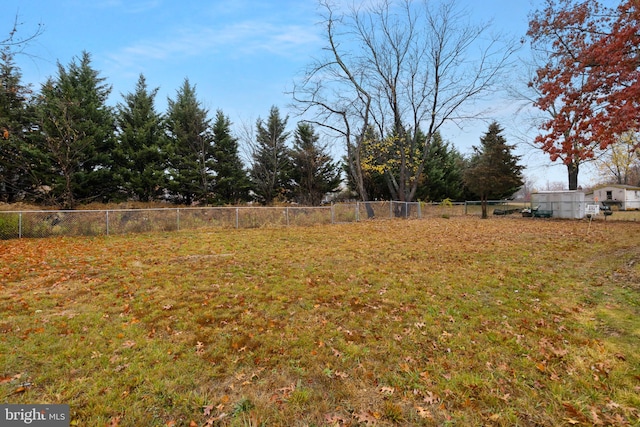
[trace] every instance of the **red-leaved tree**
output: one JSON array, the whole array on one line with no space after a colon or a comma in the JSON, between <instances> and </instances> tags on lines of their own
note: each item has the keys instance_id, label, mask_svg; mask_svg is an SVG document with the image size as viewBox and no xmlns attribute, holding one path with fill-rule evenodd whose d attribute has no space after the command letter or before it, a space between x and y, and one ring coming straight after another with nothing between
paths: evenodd
<instances>
[{"instance_id":1,"label":"red-leaved tree","mask_svg":"<svg viewBox=\"0 0 640 427\"><path fill-rule=\"evenodd\" d=\"M535 141L550 157L552 161L562 160L568 167L569 189L577 189L579 164L594 158L596 154L615 142L625 132L640 129L640 4L637 0L622 0L617 7L606 6L600 0L546 0L544 8L535 12L530 20L528 34L536 51L545 53L548 61L538 69L531 84L540 94L534 105L549 113L549 118L542 126L542 131Z\"/></svg>"}]
</instances>

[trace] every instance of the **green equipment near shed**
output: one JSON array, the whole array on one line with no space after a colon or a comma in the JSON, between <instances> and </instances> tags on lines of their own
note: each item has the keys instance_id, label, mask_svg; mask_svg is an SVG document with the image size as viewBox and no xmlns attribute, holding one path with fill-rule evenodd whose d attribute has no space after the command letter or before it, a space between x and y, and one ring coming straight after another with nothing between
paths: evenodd
<instances>
[{"instance_id":1,"label":"green equipment near shed","mask_svg":"<svg viewBox=\"0 0 640 427\"><path fill-rule=\"evenodd\" d=\"M551 218L553 215L553 210L545 209L540 209L539 207L537 208L532 209L532 213L533 217L542 218Z\"/></svg>"},{"instance_id":2,"label":"green equipment near shed","mask_svg":"<svg viewBox=\"0 0 640 427\"><path fill-rule=\"evenodd\" d=\"M585 209L586 207L585 194L582 190L569 190L565 191L544 191L536 192L531 194L531 212L533 217L546 218L550 218L581 219L585 217Z\"/></svg>"}]
</instances>

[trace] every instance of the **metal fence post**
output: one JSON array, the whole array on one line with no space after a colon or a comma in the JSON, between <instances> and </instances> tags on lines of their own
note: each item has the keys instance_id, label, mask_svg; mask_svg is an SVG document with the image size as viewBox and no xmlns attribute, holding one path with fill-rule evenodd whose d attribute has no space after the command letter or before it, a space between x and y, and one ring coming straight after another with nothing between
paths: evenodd
<instances>
[{"instance_id":1,"label":"metal fence post","mask_svg":"<svg viewBox=\"0 0 640 427\"><path fill-rule=\"evenodd\" d=\"M107 209L106 214L106 234L108 237L109 233L109 212Z\"/></svg>"},{"instance_id":2,"label":"metal fence post","mask_svg":"<svg viewBox=\"0 0 640 427\"><path fill-rule=\"evenodd\" d=\"M331 218L331 224L335 224L335 217L334 208L334 204L335 203L331 202L330 208L331 210L331 214L330 212Z\"/></svg>"},{"instance_id":3,"label":"metal fence post","mask_svg":"<svg viewBox=\"0 0 640 427\"><path fill-rule=\"evenodd\" d=\"M177 215L177 231L181 230L180 229L180 209L178 208L176 209Z\"/></svg>"},{"instance_id":4,"label":"metal fence post","mask_svg":"<svg viewBox=\"0 0 640 427\"><path fill-rule=\"evenodd\" d=\"M236 207L235 212L235 228L238 229L239 227L239 208Z\"/></svg>"},{"instance_id":5,"label":"metal fence post","mask_svg":"<svg viewBox=\"0 0 640 427\"><path fill-rule=\"evenodd\" d=\"M19 215L19 231L18 229L19 238L22 238L22 212L20 212Z\"/></svg>"},{"instance_id":6,"label":"metal fence post","mask_svg":"<svg viewBox=\"0 0 640 427\"><path fill-rule=\"evenodd\" d=\"M355 215L355 221L358 222L359 220L359 204L361 203L357 202L356 201L356 205L355 210L356 208Z\"/></svg>"},{"instance_id":7,"label":"metal fence post","mask_svg":"<svg viewBox=\"0 0 640 427\"><path fill-rule=\"evenodd\" d=\"M285 210L285 216L286 222L286 226L289 226L289 207L286 207Z\"/></svg>"}]
</instances>

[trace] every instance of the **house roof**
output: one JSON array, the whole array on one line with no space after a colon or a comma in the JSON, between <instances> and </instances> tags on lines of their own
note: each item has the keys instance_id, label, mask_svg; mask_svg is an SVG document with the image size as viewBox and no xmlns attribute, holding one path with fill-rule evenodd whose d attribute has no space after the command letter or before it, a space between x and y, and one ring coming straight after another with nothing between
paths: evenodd
<instances>
[{"instance_id":1,"label":"house roof","mask_svg":"<svg viewBox=\"0 0 640 427\"><path fill-rule=\"evenodd\" d=\"M601 185L594 188L594 190L597 190L605 188L617 188L634 191L640 191L640 187L631 185L617 184L609 184L605 185Z\"/></svg>"}]
</instances>

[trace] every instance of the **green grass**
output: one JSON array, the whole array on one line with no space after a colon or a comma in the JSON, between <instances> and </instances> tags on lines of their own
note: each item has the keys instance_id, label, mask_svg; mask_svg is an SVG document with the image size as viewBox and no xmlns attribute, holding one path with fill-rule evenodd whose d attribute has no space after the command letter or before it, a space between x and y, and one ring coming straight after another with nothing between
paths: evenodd
<instances>
[{"instance_id":1,"label":"green grass","mask_svg":"<svg viewBox=\"0 0 640 427\"><path fill-rule=\"evenodd\" d=\"M567 425L634 425L640 422L640 223L537 220L526 218L475 219L471 218L377 221L327 226L194 231L103 237L0 241L0 393L3 403L67 403L71 406L72 425L276 426L439 425L554 426Z\"/></svg>"},{"instance_id":2,"label":"green grass","mask_svg":"<svg viewBox=\"0 0 640 427\"><path fill-rule=\"evenodd\" d=\"M610 220L619 221L640 221L640 211L635 210L631 211L614 211L612 215L606 218L607 221L612 221ZM597 218L600 220L604 219L602 215Z\"/></svg>"}]
</instances>

